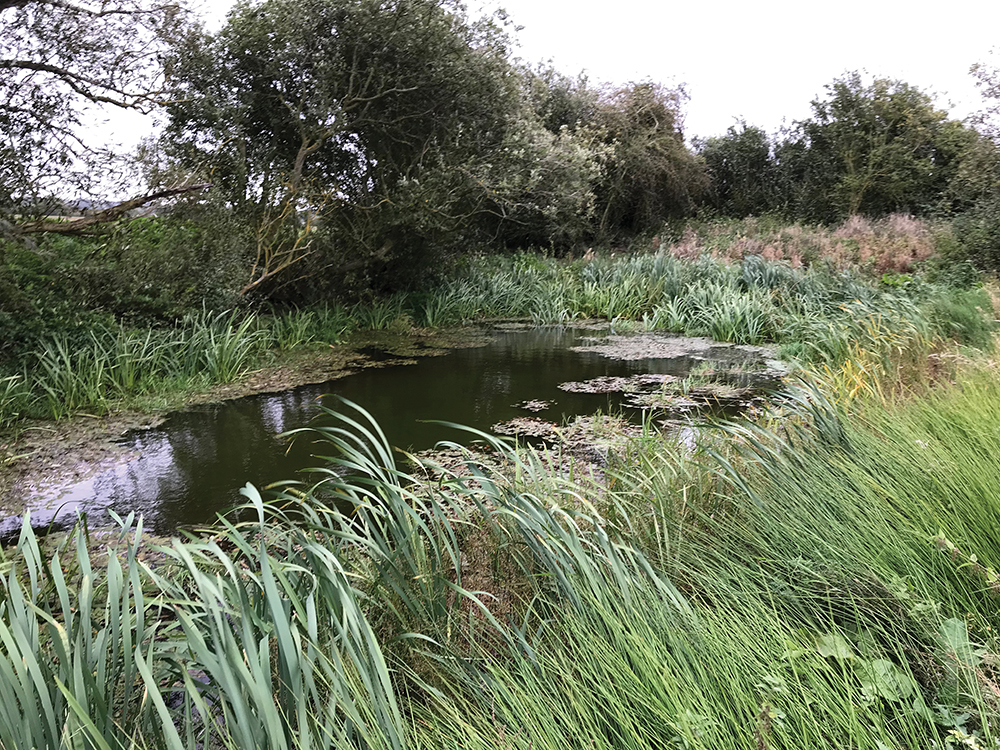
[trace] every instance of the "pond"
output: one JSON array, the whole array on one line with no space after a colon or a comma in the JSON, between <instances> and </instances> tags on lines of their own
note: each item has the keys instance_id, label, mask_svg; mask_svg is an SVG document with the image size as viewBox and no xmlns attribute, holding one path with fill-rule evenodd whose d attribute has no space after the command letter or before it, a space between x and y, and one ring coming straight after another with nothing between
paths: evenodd
<instances>
[{"instance_id":1,"label":"pond","mask_svg":"<svg viewBox=\"0 0 1000 750\"><path fill-rule=\"evenodd\" d=\"M614 411L641 420L643 407L620 390L583 387L579 384L651 374L667 376L656 382L684 377L695 367L711 363L727 373L731 385L742 386L774 382L767 349L716 344L704 339L684 339L656 334L619 336L606 328L542 327L491 330L483 346L452 350L445 354L398 362L386 354L379 367L364 369L337 380L276 393L256 395L175 412L156 427L130 433L122 438L129 459L72 485L31 500L33 527L64 527L85 511L92 525L106 523L108 508L124 516L131 511L144 515L146 526L158 533L169 533L178 527L211 522L219 512L240 501L238 490L248 481L261 488L280 480L294 479L303 468L323 463L312 455L317 447L307 439L288 441L276 437L283 432L305 426L320 414L318 403L337 409L337 395L361 406L379 422L392 446L415 450L430 448L439 440L469 441L471 435L427 420L447 421L489 431L494 424L528 415L558 423L575 415ZM0 519L0 536L20 527L20 518ZM693 403L681 398L677 406L690 416Z\"/></svg>"}]
</instances>

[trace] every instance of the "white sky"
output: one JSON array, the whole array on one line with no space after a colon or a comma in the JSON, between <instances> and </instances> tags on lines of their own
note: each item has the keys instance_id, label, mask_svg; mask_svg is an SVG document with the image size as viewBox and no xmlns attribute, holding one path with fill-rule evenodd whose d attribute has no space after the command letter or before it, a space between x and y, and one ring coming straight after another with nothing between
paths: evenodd
<instances>
[{"instance_id":1,"label":"white sky","mask_svg":"<svg viewBox=\"0 0 1000 750\"><path fill-rule=\"evenodd\" d=\"M592 82L622 83L647 79L668 84L685 84L690 98L686 111L686 136L720 135L739 118L772 131L788 122L810 116L809 102L824 93L824 86L847 71L862 70L872 75L900 79L937 96L937 104L962 119L982 105L968 67L979 61L1000 67L1000 57L989 54L1000 45L1000 0L952 0L948 3L904 2L893 0L839 0L820 3L808 0L712 0L678 2L643 0L469 0L470 13L479 15L503 7L520 30L515 54L532 63L550 59L556 68L572 76L584 70ZM106 126L110 140L131 144L150 126L146 120L115 118ZM205 0L202 9L212 26L220 24L230 0Z\"/></svg>"},{"instance_id":2,"label":"white sky","mask_svg":"<svg viewBox=\"0 0 1000 750\"><path fill-rule=\"evenodd\" d=\"M740 117L771 131L783 122L810 116L809 102L823 93L823 87L848 70L865 70L872 75L902 80L938 96L937 104L961 119L980 107L981 99L968 71L972 63L990 61L989 50L1000 45L1000 2L996 0L953 0L949 2L870 0L712 0L673 2L666 0L469 0L471 9L504 7L521 30L519 56L531 62L551 58L556 68L571 75L586 69L592 81L619 83L641 79L686 84L690 99L687 109L686 136L720 135Z\"/></svg>"}]
</instances>

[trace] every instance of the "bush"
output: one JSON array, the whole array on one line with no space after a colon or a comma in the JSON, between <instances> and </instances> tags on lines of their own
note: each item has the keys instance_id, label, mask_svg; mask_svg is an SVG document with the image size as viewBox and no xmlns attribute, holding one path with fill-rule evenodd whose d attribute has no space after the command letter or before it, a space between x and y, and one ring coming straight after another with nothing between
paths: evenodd
<instances>
[{"instance_id":1,"label":"bush","mask_svg":"<svg viewBox=\"0 0 1000 750\"><path fill-rule=\"evenodd\" d=\"M954 251L958 259L966 259L972 262L979 270L993 273L1000 271L1000 199L983 199L968 211L956 217L953 222L954 231L958 246Z\"/></svg>"}]
</instances>

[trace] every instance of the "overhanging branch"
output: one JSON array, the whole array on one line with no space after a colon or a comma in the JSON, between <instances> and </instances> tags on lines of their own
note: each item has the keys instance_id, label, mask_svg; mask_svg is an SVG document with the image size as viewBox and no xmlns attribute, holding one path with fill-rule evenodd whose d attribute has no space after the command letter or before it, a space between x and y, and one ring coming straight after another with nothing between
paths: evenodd
<instances>
[{"instance_id":1,"label":"overhanging branch","mask_svg":"<svg viewBox=\"0 0 1000 750\"><path fill-rule=\"evenodd\" d=\"M22 234L53 233L66 234L81 234L96 226L117 221L129 212L156 200L210 188L210 182L194 185L169 188L125 201L87 216L58 219L47 218L17 226L16 231Z\"/></svg>"}]
</instances>

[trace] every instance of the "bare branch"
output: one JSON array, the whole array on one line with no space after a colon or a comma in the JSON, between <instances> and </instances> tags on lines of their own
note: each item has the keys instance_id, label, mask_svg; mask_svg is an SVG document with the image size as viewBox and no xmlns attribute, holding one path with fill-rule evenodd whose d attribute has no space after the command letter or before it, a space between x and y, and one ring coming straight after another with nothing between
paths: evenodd
<instances>
[{"instance_id":1,"label":"bare branch","mask_svg":"<svg viewBox=\"0 0 1000 750\"><path fill-rule=\"evenodd\" d=\"M139 100L149 97L158 92L145 92L132 94L122 89L116 87L108 81L98 81L63 67L29 60L0 60L0 69L25 70L48 73L55 76L65 83L77 93L95 103L105 103L124 108L135 108ZM99 93L92 89L99 89L116 94L122 98L115 98Z\"/></svg>"},{"instance_id":2,"label":"bare branch","mask_svg":"<svg viewBox=\"0 0 1000 750\"><path fill-rule=\"evenodd\" d=\"M156 200L210 188L210 182L194 185L168 188L128 200L84 217L74 217L56 220L51 218L35 221L16 227L18 232L24 234L44 233L81 234L94 227L116 221L124 216L129 212Z\"/></svg>"},{"instance_id":3,"label":"bare branch","mask_svg":"<svg viewBox=\"0 0 1000 750\"><path fill-rule=\"evenodd\" d=\"M0 12L6 10L26 7L30 5L46 6L84 15L93 18L99 18L118 15L136 16L157 14L167 10L178 8L179 6L173 3L169 3L148 9L127 6L111 8L93 9L60 0L0 0Z\"/></svg>"}]
</instances>

